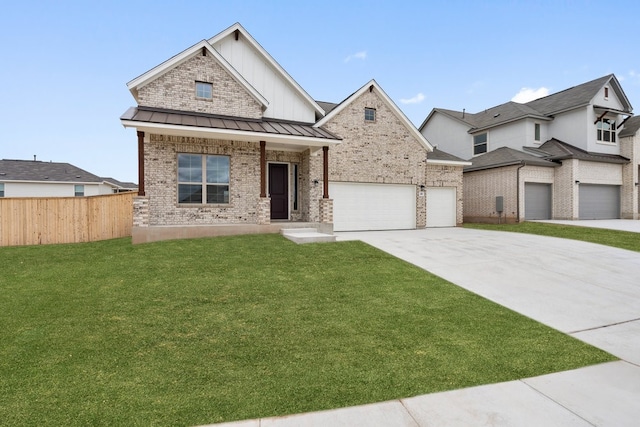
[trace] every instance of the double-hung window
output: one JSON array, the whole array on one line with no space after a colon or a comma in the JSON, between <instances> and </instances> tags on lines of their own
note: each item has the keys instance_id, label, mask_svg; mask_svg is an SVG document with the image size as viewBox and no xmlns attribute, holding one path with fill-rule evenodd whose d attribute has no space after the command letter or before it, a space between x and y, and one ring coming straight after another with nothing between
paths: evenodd
<instances>
[{"instance_id":1,"label":"double-hung window","mask_svg":"<svg viewBox=\"0 0 640 427\"><path fill-rule=\"evenodd\" d=\"M216 155L178 154L178 202L186 204L229 204L229 157Z\"/></svg>"},{"instance_id":2,"label":"double-hung window","mask_svg":"<svg viewBox=\"0 0 640 427\"><path fill-rule=\"evenodd\" d=\"M473 154L475 155L482 154L487 152L487 133L482 133L484 134L474 135L473 140Z\"/></svg>"},{"instance_id":3,"label":"double-hung window","mask_svg":"<svg viewBox=\"0 0 640 427\"><path fill-rule=\"evenodd\" d=\"M0 183L0 197L5 197L5 190L4 186L5 187L4 183Z\"/></svg>"},{"instance_id":4,"label":"double-hung window","mask_svg":"<svg viewBox=\"0 0 640 427\"><path fill-rule=\"evenodd\" d=\"M602 118L597 123L597 141L603 142L614 143L616 142L616 125L615 121L610 119Z\"/></svg>"},{"instance_id":5,"label":"double-hung window","mask_svg":"<svg viewBox=\"0 0 640 427\"><path fill-rule=\"evenodd\" d=\"M74 185L74 196L76 197L80 197L84 196L84 185Z\"/></svg>"},{"instance_id":6,"label":"double-hung window","mask_svg":"<svg viewBox=\"0 0 640 427\"><path fill-rule=\"evenodd\" d=\"M364 113L365 121L374 122L376 119L376 109L372 108L365 108Z\"/></svg>"}]
</instances>

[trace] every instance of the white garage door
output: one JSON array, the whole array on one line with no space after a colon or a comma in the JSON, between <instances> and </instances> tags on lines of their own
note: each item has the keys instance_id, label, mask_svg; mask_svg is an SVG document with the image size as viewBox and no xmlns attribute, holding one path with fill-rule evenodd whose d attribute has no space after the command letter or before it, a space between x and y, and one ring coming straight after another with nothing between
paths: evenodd
<instances>
[{"instance_id":1,"label":"white garage door","mask_svg":"<svg viewBox=\"0 0 640 427\"><path fill-rule=\"evenodd\" d=\"M620 218L620 187L613 185L602 185L580 184L579 193L579 219L616 219Z\"/></svg>"},{"instance_id":2,"label":"white garage door","mask_svg":"<svg viewBox=\"0 0 640 427\"><path fill-rule=\"evenodd\" d=\"M386 230L391 229L412 229L416 227L416 185L355 183L329 182L329 195L333 200L334 231Z\"/></svg>"},{"instance_id":3,"label":"white garage door","mask_svg":"<svg viewBox=\"0 0 640 427\"><path fill-rule=\"evenodd\" d=\"M453 187L434 187L426 189L426 197L427 227L456 227L456 189Z\"/></svg>"}]
</instances>

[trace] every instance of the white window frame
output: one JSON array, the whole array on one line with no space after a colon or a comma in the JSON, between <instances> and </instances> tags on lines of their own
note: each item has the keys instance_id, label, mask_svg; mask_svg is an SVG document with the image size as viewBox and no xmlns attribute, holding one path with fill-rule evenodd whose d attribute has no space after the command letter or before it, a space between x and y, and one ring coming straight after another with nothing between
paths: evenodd
<instances>
[{"instance_id":1,"label":"white window frame","mask_svg":"<svg viewBox=\"0 0 640 427\"><path fill-rule=\"evenodd\" d=\"M617 143L617 129L616 120L607 117L603 117L596 122L596 140L598 143L609 144L613 145ZM608 135L608 140L606 140L605 135ZM605 124L606 126L609 129L605 129Z\"/></svg>"},{"instance_id":2,"label":"white window frame","mask_svg":"<svg viewBox=\"0 0 640 427\"><path fill-rule=\"evenodd\" d=\"M535 123L534 126L534 139L536 142L540 142L541 140L541 127L540 123Z\"/></svg>"},{"instance_id":3,"label":"white window frame","mask_svg":"<svg viewBox=\"0 0 640 427\"><path fill-rule=\"evenodd\" d=\"M0 183L0 198L5 197L5 183Z\"/></svg>"},{"instance_id":4,"label":"white window frame","mask_svg":"<svg viewBox=\"0 0 640 427\"><path fill-rule=\"evenodd\" d=\"M74 185L74 196L77 197L83 197L85 194L85 186L81 184L78 184Z\"/></svg>"},{"instance_id":5,"label":"white window frame","mask_svg":"<svg viewBox=\"0 0 640 427\"><path fill-rule=\"evenodd\" d=\"M199 81L195 81L195 90L196 98L200 99L211 100L213 97L213 87L212 83L205 82Z\"/></svg>"},{"instance_id":6,"label":"white window frame","mask_svg":"<svg viewBox=\"0 0 640 427\"><path fill-rule=\"evenodd\" d=\"M489 133L485 132L484 133L473 135L473 154L474 156L484 154L488 152L488 134ZM484 141L480 142L476 142L476 138L480 137L484 135ZM484 145L485 149L481 152L476 152L477 148Z\"/></svg>"},{"instance_id":7,"label":"white window frame","mask_svg":"<svg viewBox=\"0 0 640 427\"><path fill-rule=\"evenodd\" d=\"M230 185L231 167L230 156L209 154L185 153L178 153L177 158L177 167L176 171L177 175L176 179L177 183L177 203L182 206L197 206L206 205L211 206L215 205L228 206L230 203ZM200 158L200 164L201 174L200 181L190 181L180 180L180 156L194 156ZM226 158L228 170L227 182L208 182L207 177L207 161L208 157ZM197 202L181 201L180 185L201 186L201 201ZM210 186L222 187L226 187L226 191L224 195L224 201L220 202L208 202L208 191Z\"/></svg>"}]
</instances>

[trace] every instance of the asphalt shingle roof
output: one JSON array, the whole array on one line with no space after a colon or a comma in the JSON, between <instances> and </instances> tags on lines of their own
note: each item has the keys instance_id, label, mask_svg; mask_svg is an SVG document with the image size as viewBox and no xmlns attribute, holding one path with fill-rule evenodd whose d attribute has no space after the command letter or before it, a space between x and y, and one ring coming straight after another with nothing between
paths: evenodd
<instances>
[{"instance_id":1,"label":"asphalt shingle roof","mask_svg":"<svg viewBox=\"0 0 640 427\"><path fill-rule=\"evenodd\" d=\"M82 169L68 163L45 162L41 161L25 160L18 160L2 159L0 162L0 181L37 181L60 182L94 182L101 183L103 179Z\"/></svg>"},{"instance_id":2,"label":"asphalt shingle roof","mask_svg":"<svg viewBox=\"0 0 640 427\"><path fill-rule=\"evenodd\" d=\"M443 151L439 149L434 147L434 148L433 152L428 153L427 158L429 160L451 161L462 162L467 162L467 161L458 157Z\"/></svg>"},{"instance_id":3,"label":"asphalt shingle roof","mask_svg":"<svg viewBox=\"0 0 640 427\"><path fill-rule=\"evenodd\" d=\"M507 147L502 147L497 149L473 158L472 165L464 167L464 172L468 172L506 166L522 164L549 167L559 166L559 164L524 152Z\"/></svg>"},{"instance_id":4,"label":"asphalt shingle roof","mask_svg":"<svg viewBox=\"0 0 640 427\"><path fill-rule=\"evenodd\" d=\"M554 138L543 143L538 149L550 154L546 157L551 160L576 159L581 160L599 162L623 164L628 163L629 159L619 155L596 153L589 152Z\"/></svg>"},{"instance_id":5,"label":"asphalt shingle roof","mask_svg":"<svg viewBox=\"0 0 640 427\"><path fill-rule=\"evenodd\" d=\"M624 123L624 127L619 133L618 137L624 137L633 136L640 128L640 116L634 116L627 119Z\"/></svg>"}]
</instances>

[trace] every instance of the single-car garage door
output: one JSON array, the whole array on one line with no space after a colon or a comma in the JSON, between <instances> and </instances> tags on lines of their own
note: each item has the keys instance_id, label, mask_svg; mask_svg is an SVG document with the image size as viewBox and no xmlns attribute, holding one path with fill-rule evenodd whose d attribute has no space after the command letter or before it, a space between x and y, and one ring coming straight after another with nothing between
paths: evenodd
<instances>
[{"instance_id":1,"label":"single-car garage door","mask_svg":"<svg viewBox=\"0 0 640 427\"><path fill-rule=\"evenodd\" d=\"M391 229L412 229L416 227L416 185L384 184L358 183L329 182L329 194L333 201L334 231L386 230Z\"/></svg>"},{"instance_id":2,"label":"single-car garage door","mask_svg":"<svg viewBox=\"0 0 640 427\"><path fill-rule=\"evenodd\" d=\"M537 183L525 183L525 220L544 220L551 219L552 213L552 203L551 194L552 196L551 184Z\"/></svg>"},{"instance_id":3,"label":"single-car garage door","mask_svg":"<svg viewBox=\"0 0 640 427\"><path fill-rule=\"evenodd\" d=\"M431 187L426 189L426 208L427 216L426 223L427 227L456 227L456 189L453 187Z\"/></svg>"},{"instance_id":4,"label":"single-car garage door","mask_svg":"<svg viewBox=\"0 0 640 427\"><path fill-rule=\"evenodd\" d=\"M620 218L620 187L613 185L580 184L579 191L579 219L616 219Z\"/></svg>"}]
</instances>

